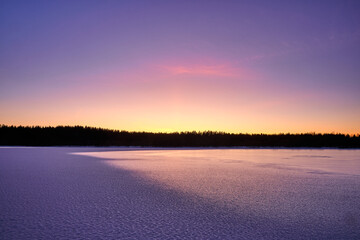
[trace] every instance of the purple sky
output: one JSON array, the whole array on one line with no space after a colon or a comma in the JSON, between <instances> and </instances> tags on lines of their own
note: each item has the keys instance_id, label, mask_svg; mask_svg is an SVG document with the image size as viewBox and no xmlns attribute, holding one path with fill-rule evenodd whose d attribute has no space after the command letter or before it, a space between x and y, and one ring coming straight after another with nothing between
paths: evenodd
<instances>
[{"instance_id":1,"label":"purple sky","mask_svg":"<svg viewBox=\"0 0 360 240\"><path fill-rule=\"evenodd\" d=\"M329 132L360 133L360 1L318 1L0 1L0 123L19 125L72 125L77 124L128 130L150 131L217 130L232 132Z\"/></svg>"}]
</instances>

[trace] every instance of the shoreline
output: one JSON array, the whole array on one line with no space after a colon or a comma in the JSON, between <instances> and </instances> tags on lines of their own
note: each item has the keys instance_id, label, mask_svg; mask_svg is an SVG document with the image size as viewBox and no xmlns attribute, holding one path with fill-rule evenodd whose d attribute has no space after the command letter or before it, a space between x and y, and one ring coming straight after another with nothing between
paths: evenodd
<instances>
[{"instance_id":1,"label":"shoreline","mask_svg":"<svg viewBox=\"0 0 360 240\"><path fill-rule=\"evenodd\" d=\"M118 149L131 151L140 150L254 150L258 149L265 150L360 150L360 147L266 147L268 146L260 147L220 147L166 147L132 146L104 146L70 145L65 145L43 146L39 146L35 145L31 146L17 145L18 146L6 145L0 145L0 148L91 148Z\"/></svg>"}]
</instances>

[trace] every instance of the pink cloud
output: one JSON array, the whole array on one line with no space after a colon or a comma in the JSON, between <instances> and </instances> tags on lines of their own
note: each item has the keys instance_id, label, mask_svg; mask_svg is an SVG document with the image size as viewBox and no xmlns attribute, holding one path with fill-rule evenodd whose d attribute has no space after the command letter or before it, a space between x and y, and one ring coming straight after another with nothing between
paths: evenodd
<instances>
[{"instance_id":1,"label":"pink cloud","mask_svg":"<svg viewBox=\"0 0 360 240\"><path fill-rule=\"evenodd\" d=\"M178 63L156 64L154 67L159 70L162 74L176 76L189 76L212 77L224 77L242 79L256 79L258 74L249 69L226 62L212 61L212 63Z\"/></svg>"},{"instance_id":2,"label":"pink cloud","mask_svg":"<svg viewBox=\"0 0 360 240\"><path fill-rule=\"evenodd\" d=\"M218 76L232 76L236 75L235 73L235 69L225 65L175 65L171 66L163 66L161 67L170 73L176 75L184 74L191 75L199 75Z\"/></svg>"}]
</instances>

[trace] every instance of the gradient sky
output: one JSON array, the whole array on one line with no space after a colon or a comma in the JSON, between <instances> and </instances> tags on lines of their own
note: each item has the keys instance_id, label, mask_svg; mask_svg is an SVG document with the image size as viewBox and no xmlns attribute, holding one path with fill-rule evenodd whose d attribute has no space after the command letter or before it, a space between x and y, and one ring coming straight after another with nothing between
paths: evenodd
<instances>
[{"instance_id":1,"label":"gradient sky","mask_svg":"<svg viewBox=\"0 0 360 240\"><path fill-rule=\"evenodd\" d=\"M163 131L210 130L231 132L268 133L340 132L354 134L360 132L360 1L313 1L224 1L149 1L7 1L1 0L0 8L0 124L20 125L83 125L133 131Z\"/></svg>"}]
</instances>

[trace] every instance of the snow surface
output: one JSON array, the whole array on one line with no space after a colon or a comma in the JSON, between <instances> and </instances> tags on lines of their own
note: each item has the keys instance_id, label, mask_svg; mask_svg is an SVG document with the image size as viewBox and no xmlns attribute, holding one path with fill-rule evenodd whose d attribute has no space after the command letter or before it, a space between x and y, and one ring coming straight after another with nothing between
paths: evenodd
<instances>
[{"instance_id":1,"label":"snow surface","mask_svg":"<svg viewBox=\"0 0 360 240\"><path fill-rule=\"evenodd\" d=\"M117 148L0 148L0 239L360 239L360 150L258 149L184 149L180 150Z\"/></svg>"}]
</instances>

